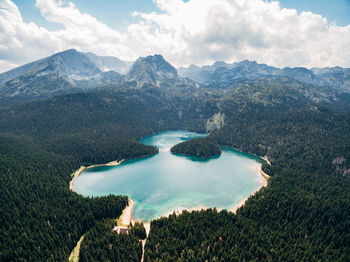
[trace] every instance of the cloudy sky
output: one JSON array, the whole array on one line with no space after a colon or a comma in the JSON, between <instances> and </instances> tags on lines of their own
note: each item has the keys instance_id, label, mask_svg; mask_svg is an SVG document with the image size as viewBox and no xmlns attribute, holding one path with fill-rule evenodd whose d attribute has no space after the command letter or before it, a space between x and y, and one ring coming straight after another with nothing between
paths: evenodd
<instances>
[{"instance_id":1,"label":"cloudy sky","mask_svg":"<svg viewBox=\"0 0 350 262\"><path fill-rule=\"evenodd\" d=\"M157 53L161 54L176 67L192 64L203 65L219 61L233 62L248 59L280 67L291 66L321 67L336 66L350 67L350 0L286 0L276 1L254 0L111 0L0 0L0 73L28 62L71 48L83 51L90 51L100 55L108 55L131 61L138 57Z\"/></svg>"}]
</instances>

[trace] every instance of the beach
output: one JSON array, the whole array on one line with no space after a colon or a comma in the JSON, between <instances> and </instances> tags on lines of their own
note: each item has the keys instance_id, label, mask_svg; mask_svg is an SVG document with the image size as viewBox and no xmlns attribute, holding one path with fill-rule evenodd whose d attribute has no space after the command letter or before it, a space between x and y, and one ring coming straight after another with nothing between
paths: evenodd
<instances>
[{"instance_id":1,"label":"beach","mask_svg":"<svg viewBox=\"0 0 350 262\"><path fill-rule=\"evenodd\" d=\"M262 188L267 186L268 184L268 179L270 178L266 173L262 171L261 166L260 164L257 168L256 166L257 173L258 171L261 176L262 176L261 185L258 189L249 196L242 200L240 202L230 209L229 210L230 212L235 213L236 213L237 209L238 209L246 204L245 203L249 198L249 197L254 195Z\"/></svg>"},{"instance_id":2,"label":"beach","mask_svg":"<svg viewBox=\"0 0 350 262\"><path fill-rule=\"evenodd\" d=\"M117 219L118 226L127 226L131 224L133 225L137 222L143 223L146 230L146 232L147 236L148 236L150 229L150 222L145 222L133 219L133 210L135 206L135 202L131 199L129 197L128 204L124 209L121 216Z\"/></svg>"},{"instance_id":3,"label":"beach","mask_svg":"<svg viewBox=\"0 0 350 262\"><path fill-rule=\"evenodd\" d=\"M119 218L117 222L118 222L118 226L126 226L130 225L130 224L132 220L133 213L133 209L135 205L135 202L131 199L129 197L128 202L128 204L124 209L121 216Z\"/></svg>"},{"instance_id":4,"label":"beach","mask_svg":"<svg viewBox=\"0 0 350 262\"><path fill-rule=\"evenodd\" d=\"M70 182L69 187L71 191L75 192L73 186L74 182L81 173L86 170L94 167L103 166L115 166L120 165L123 161L124 163L124 158L123 160L117 161L112 161L108 163L104 164L97 164L89 166L88 167L82 166L76 171L70 176L72 176L72 180Z\"/></svg>"}]
</instances>

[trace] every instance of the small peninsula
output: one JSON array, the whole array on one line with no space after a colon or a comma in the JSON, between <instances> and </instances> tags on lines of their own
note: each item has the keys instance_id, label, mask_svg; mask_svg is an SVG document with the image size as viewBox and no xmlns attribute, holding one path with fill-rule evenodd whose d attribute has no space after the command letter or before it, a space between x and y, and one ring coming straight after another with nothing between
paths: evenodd
<instances>
[{"instance_id":1,"label":"small peninsula","mask_svg":"<svg viewBox=\"0 0 350 262\"><path fill-rule=\"evenodd\" d=\"M212 157L221 155L221 149L219 145L213 140L209 138L205 137L206 138L199 138L187 141L177 144L170 149L171 153L176 154L185 155L189 155L201 158L207 159Z\"/></svg>"}]
</instances>

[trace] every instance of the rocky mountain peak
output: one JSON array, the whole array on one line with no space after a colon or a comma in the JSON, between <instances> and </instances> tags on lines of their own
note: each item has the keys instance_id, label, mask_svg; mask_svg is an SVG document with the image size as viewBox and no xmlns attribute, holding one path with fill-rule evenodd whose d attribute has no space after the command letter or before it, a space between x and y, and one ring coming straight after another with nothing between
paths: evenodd
<instances>
[{"instance_id":1,"label":"rocky mountain peak","mask_svg":"<svg viewBox=\"0 0 350 262\"><path fill-rule=\"evenodd\" d=\"M132 67L127 76L129 80L132 80L137 82L139 86L148 83L155 83L158 85L164 81L177 79L178 75L177 74L177 70L170 64L160 55L157 54L152 56L142 57L136 60Z\"/></svg>"}]
</instances>

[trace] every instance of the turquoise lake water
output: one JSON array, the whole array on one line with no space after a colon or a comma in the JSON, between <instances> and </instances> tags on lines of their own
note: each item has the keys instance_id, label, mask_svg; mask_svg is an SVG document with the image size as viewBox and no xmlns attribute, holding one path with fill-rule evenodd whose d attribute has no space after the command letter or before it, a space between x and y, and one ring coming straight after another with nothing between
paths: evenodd
<instances>
[{"instance_id":1,"label":"turquoise lake water","mask_svg":"<svg viewBox=\"0 0 350 262\"><path fill-rule=\"evenodd\" d=\"M206 135L185 131L165 131L141 140L144 144L157 146L161 152L154 156L124 161L121 165L113 167L97 167L86 170L76 179L73 185L75 191L85 196L101 196L110 194L121 195L128 195L136 204L134 210L134 219L145 221L160 217L174 210L181 209L189 209L199 207L215 207L219 209L230 209L257 190L261 185L262 178L256 169L262 164L260 158L224 147L220 157L208 160L202 160L194 157L174 155L170 153L170 148L180 142L205 136Z\"/></svg>"}]
</instances>

